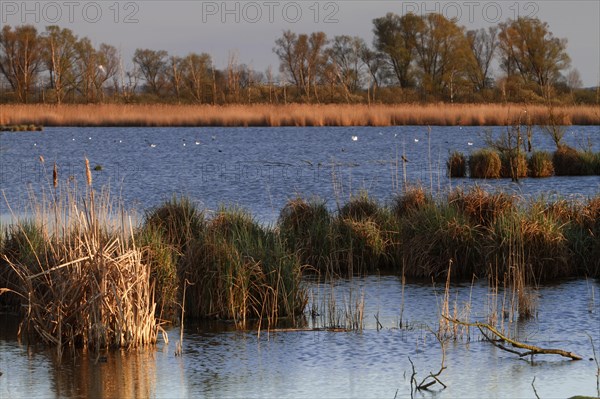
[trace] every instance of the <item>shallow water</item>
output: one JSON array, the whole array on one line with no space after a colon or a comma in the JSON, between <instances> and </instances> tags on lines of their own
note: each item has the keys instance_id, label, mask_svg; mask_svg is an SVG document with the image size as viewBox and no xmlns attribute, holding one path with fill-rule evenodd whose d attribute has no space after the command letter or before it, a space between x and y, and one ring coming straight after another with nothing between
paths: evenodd
<instances>
[{"instance_id":1,"label":"shallow water","mask_svg":"<svg viewBox=\"0 0 600 399\"><path fill-rule=\"evenodd\" d=\"M17 344L15 326L5 316L0 325L0 397L199 397L380 398L409 397L411 368L409 358L414 362L419 381L431 371L436 372L440 368L441 346L427 328L437 329L436 315L443 291L428 284L407 284L404 291L403 328L399 327L402 299L402 286L397 276L371 277L337 282L333 290L338 304L349 303L348 293L352 292L355 298L365 296L364 330L360 332L302 331L261 333L260 338L255 331L233 331L227 326L189 325L185 328L182 357L174 355L179 329L169 329L170 344L160 342L157 349L106 353L106 360L96 363L93 355L79 352L74 357L67 354L60 363L53 351ZM553 355L535 357L533 364L482 341L479 333L474 331L446 343L446 368L439 378L448 388L415 396L445 398L468 397L518 398L535 396L531 384L535 376L535 386L541 398L569 397L576 394L597 396L592 346L588 334L592 337L600 356L600 282L580 280L540 288L538 292L538 313L536 319L505 326L516 338L538 346L564 349L583 355L584 361L572 361ZM452 287L452 299L462 309L467 301L471 303L470 320L485 320L488 291L485 284L475 283L473 287L467 284ZM309 288L316 291L315 300L331 295L330 286L311 283ZM377 331L376 314L384 327Z\"/></svg>"},{"instance_id":2,"label":"shallow water","mask_svg":"<svg viewBox=\"0 0 600 399\"><path fill-rule=\"evenodd\" d=\"M28 190L38 195L51 186L53 161L57 162L61 182L73 177L83 187L85 180L83 157L89 157L91 166L102 165L102 171L93 172L95 188L110 184L113 196L141 212L176 194L184 194L213 210L223 203L244 206L262 222L273 223L286 200L298 194L308 197L316 195L326 199L331 207L363 188L384 202L402 187L403 168L395 162L404 153L409 161L406 165L407 180L436 191L459 185L481 184L526 195L590 196L600 192L600 177L554 177L546 179L524 179L519 185L504 179L485 181L466 179L449 180L445 174L445 163L450 150L469 152L484 146L481 127L433 127L430 138L425 127L360 128L49 128L42 132L0 133L0 187L14 212L28 212ZM317 397L395 397L410 397L411 358L420 379L440 368L441 347L427 328L437 328L437 318L442 292L428 284L408 284L402 298L402 286L397 277L370 277L349 281L340 280L332 287L311 282L309 287L321 316L307 319L308 327L321 327L325 321L326 302L332 294L339 310L353 305L364 295L365 307L363 332L298 331L276 332L232 331L231 326L186 325L182 357L174 356L179 329L169 329L170 344L159 343L156 349L107 353L105 362L96 362L94 355L81 352L58 361L53 351L17 343L15 320L0 314L0 397ZM534 365L481 341L477 332L447 343L445 370L440 379L449 387L438 394L419 394L415 397L535 397L531 384L533 377L540 397L568 397L576 394L597 395L596 381L590 334L600 356L600 283L582 280L542 287L538 293L538 318L505 326L518 338L537 345L565 349L584 355L585 361L574 362L555 356L537 356ZM485 320L489 296L486 284L454 286L453 295L459 307L471 302L471 320ZM594 143L600 138L599 126L570 127L565 141L576 148L589 136ZM553 150L553 142L536 131L533 143L535 149ZM0 217L5 224L9 212L6 202L0 199ZM375 315L384 327L378 331Z\"/></svg>"},{"instance_id":3,"label":"shallow water","mask_svg":"<svg viewBox=\"0 0 600 399\"><path fill-rule=\"evenodd\" d=\"M337 201L346 201L352 193L365 189L382 201L389 200L396 190L402 190L404 170L400 158L404 153L409 162L405 164L407 183L420 183L434 192L458 185L482 184L508 191L525 194L594 195L600 191L600 177L555 177L544 179L523 179L520 184L511 183L509 179L488 180L462 179L449 180L446 176L445 165L450 151L457 150L466 154L485 146L485 131L491 129L498 135L506 128L458 127L433 127L430 136L426 127L402 127L238 128L48 128L42 132L0 133L0 185L14 211L26 209L29 202L28 189L38 193L51 186L53 161L57 161L61 183L72 176L83 187L85 182L84 157L88 157L92 168L99 164L103 170L93 172L95 188L110 184L113 197L121 198L127 206L145 210L177 194L187 195L210 209L216 209L220 204L237 205L247 208L261 221L270 223L275 221L280 210L288 199L296 195L322 197L333 209ZM599 150L600 126L570 126L564 140L568 144L580 149L590 139L595 151ZM554 143L537 129L533 136L533 149L553 151ZM0 215L9 213L3 199L0 203ZM44 165L39 162L40 155L45 159Z\"/></svg>"}]
</instances>

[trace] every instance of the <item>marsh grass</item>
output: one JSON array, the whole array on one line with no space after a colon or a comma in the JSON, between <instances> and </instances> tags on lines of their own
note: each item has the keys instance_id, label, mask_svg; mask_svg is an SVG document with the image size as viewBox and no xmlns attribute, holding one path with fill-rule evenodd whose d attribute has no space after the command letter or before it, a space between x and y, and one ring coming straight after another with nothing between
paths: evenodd
<instances>
[{"instance_id":1,"label":"marsh grass","mask_svg":"<svg viewBox=\"0 0 600 399\"><path fill-rule=\"evenodd\" d=\"M249 319L266 319L271 327L280 318L293 319L302 313L306 303L306 295L301 283L302 268L297 255L286 250L280 238L274 231L263 228L244 210L223 208L217 212L207 225L206 229L190 247L186 253L181 273L191 284L188 288L186 299L186 313L192 317L227 319L233 320L239 327L245 327Z\"/></svg>"},{"instance_id":2,"label":"marsh grass","mask_svg":"<svg viewBox=\"0 0 600 399\"><path fill-rule=\"evenodd\" d=\"M369 273L388 268L394 259L394 250L397 246L398 226L389 209L383 206L363 192L352 198L345 205L341 207L333 222L334 245L336 256L334 260L336 271L342 275L349 276Z\"/></svg>"},{"instance_id":3,"label":"marsh grass","mask_svg":"<svg viewBox=\"0 0 600 399\"><path fill-rule=\"evenodd\" d=\"M324 201L317 199L307 201L298 197L288 201L280 213L277 225L282 239L289 251L297 254L304 265L310 266L307 270L313 270L324 273L328 271L331 265L333 249L332 234L332 217Z\"/></svg>"},{"instance_id":4,"label":"marsh grass","mask_svg":"<svg viewBox=\"0 0 600 399\"><path fill-rule=\"evenodd\" d=\"M338 289L334 281L322 282L317 281L310 293L309 308L313 328L340 331L347 331L362 332L364 327L365 291L351 283L347 289Z\"/></svg>"},{"instance_id":5,"label":"marsh grass","mask_svg":"<svg viewBox=\"0 0 600 399\"><path fill-rule=\"evenodd\" d=\"M596 163L598 158L597 155L588 151L578 151L574 148L562 145L554 152L552 159L555 173L558 176L574 176L593 175L598 173L598 169Z\"/></svg>"},{"instance_id":6,"label":"marsh grass","mask_svg":"<svg viewBox=\"0 0 600 399\"><path fill-rule=\"evenodd\" d=\"M150 269L142 260L142 249L137 246L133 237L133 227L130 219L123 210L115 210L108 194L102 191L96 196L89 173L85 193L81 193L73 183L57 194L60 187L55 187L54 194L42 200L31 200L36 212L30 221L14 220L5 243L3 259L3 275L10 274L11 291L20 298L25 311L19 334L34 338L57 348L60 354L65 347L83 347L98 350L105 348L128 348L155 344L160 326L156 323L153 285L150 276Z\"/></svg>"},{"instance_id":7,"label":"marsh grass","mask_svg":"<svg viewBox=\"0 0 600 399\"><path fill-rule=\"evenodd\" d=\"M91 105L3 105L4 112L0 117L0 125L8 125L79 126L282 126L392 126L396 125L479 126L508 126L521 117L522 107L511 104L433 104L427 105L409 104L387 105L378 104L372 105L313 105L305 104L271 105L264 104L219 106L199 105L142 105L120 104L95 104ZM562 121L577 125L600 125L600 115L595 106L568 106L555 109L566 117ZM550 123L547 107L543 105L528 105L528 118L530 124L543 125Z\"/></svg>"},{"instance_id":8,"label":"marsh grass","mask_svg":"<svg viewBox=\"0 0 600 399\"><path fill-rule=\"evenodd\" d=\"M426 278L442 276L447 272L449 261L455 265L454 274L457 278L470 277L477 267L479 258L478 247L480 232L476 225L467 217L456 208L442 203L432 203L400 220L401 242L400 250L406 275L411 277Z\"/></svg>"},{"instance_id":9,"label":"marsh grass","mask_svg":"<svg viewBox=\"0 0 600 399\"><path fill-rule=\"evenodd\" d=\"M447 164L448 175L452 178L462 178L466 177L467 171L467 160L464 154L457 151L453 151L450 155Z\"/></svg>"},{"instance_id":10,"label":"marsh grass","mask_svg":"<svg viewBox=\"0 0 600 399\"><path fill-rule=\"evenodd\" d=\"M528 162L527 158L525 154L521 152L516 153L508 152L501 152L500 155L501 164L500 175L501 178L513 178L513 174L515 174L517 178L523 178L528 176Z\"/></svg>"},{"instance_id":11,"label":"marsh grass","mask_svg":"<svg viewBox=\"0 0 600 399\"><path fill-rule=\"evenodd\" d=\"M528 173L530 177L539 178L549 177L554 175L554 166L552 160L552 156L550 153L542 151L536 151L531 154L528 160Z\"/></svg>"},{"instance_id":12,"label":"marsh grass","mask_svg":"<svg viewBox=\"0 0 600 399\"><path fill-rule=\"evenodd\" d=\"M415 212L424 207L433 203L433 199L430 194L427 193L423 187L419 186L409 187L402 193L395 196L392 201L391 211L394 216L399 219L413 212Z\"/></svg>"},{"instance_id":13,"label":"marsh grass","mask_svg":"<svg viewBox=\"0 0 600 399\"><path fill-rule=\"evenodd\" d=\"M523 152L510 150L499 151L487 148L477 151L470 155L468 163L469 169L470 178L511 178L515 180L526 177L549 177L554 175L559 176L579 176L600 175L600 153L594 153L590 149L579 151L571 147L562 145L552 154L542 151L535 151L528 158ZM447 161L448 172L451 177L465 177L462 171L463 161L461 153L453 152Z\"/></svg>"},{"instance_id":14,"label":"marsh grass","mask_svg":"<svg viewBox=\"0 0 600 399\"><path fill-rule=\"evenodd\" d=\"M489 226L500 216L515 209L516 203L516 198L505 193L501 192L490 193L479 186L475 186L466 191L464 189L458 188L450 192L448 196L448 204L458 209L478 225Z\"/></svg>"},{"instance_id":15,"label":"marsh grass","mask_svg":"<svg viewBox=\"0 0 600 399\"><path fill-rule=\"evenodd\" d=\"M495 151L487 149L483 149L475 152L470 155L468 163L469 167L469 174L471 178L480 178L485 179L498 178L501 176L502 162L498 153Z\"/></svg>"},{"instance_id":16,"label":"marsh grass","mask_svg":"<svg viewBox=\"0 0 600 399\"><path fill-rule=\"evenodd\" d=\"M183 197L179 198L174 197L145 213L144 221L140 229L136 233L136 240L144 249L143 254L144 260L150 267L153 280L156 285L156 300L160 316L168 320L176 320L179 307L181 303L181 294L184 278L180 277L182 259L188 250L190 245L201 236L206 227L205 215L189 198Z\"/></svg>"}]
</instances>

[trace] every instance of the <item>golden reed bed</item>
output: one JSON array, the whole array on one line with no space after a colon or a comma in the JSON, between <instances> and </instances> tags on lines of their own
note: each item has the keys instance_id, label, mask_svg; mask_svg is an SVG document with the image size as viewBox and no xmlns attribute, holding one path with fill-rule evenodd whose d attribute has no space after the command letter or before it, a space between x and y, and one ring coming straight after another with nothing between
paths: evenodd
<instances>
[{"instance_id":1,"label":"golden reed bed","mask_svg":"<svg viewBox=\"0 0 600 399\"><path fill-rule=\"evenodd\" d=\"M217 106L203 105L133 105L111 104L75 105L39 105L0 105L0 125L19 125L30 124L48 126L319 126L391 126L395 125L490 126L513 124L520 120L524 123L545 124L550 113L562 119L561 124L570 125L600 125L600 106L568 106L556 107L551 110L546 106L517 104L484 104L376 105L309 105L305 104L273 105L266 104Z\"/></svg>"}]
</instances>

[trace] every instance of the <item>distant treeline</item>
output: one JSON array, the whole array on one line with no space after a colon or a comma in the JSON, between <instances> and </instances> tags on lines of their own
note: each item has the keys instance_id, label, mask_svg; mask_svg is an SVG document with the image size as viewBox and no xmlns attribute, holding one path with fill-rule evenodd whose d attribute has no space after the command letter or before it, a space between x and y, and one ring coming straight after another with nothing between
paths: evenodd
<instances>
[{"instance_id":1,"label":"distant treeline","mask_svg":"<svg viewBox=\"0 0 600 399\"><path fill-rule=\"evenodd\" d=\"M112 45L103 43L96 47L87 37L79 37L69 29L50 25L41 33L32 25L4 26L0 33L0 103L95 103L100 102L221 104L238 103L351 103L448 102L548 102L576 104L593 104L599 101L600 89L583 89L578 69L571 67L566 40L554 37L547 24L536 18L511 19L486 29L470 30L437 13L420 16L388 14L373 20L374 39L371 47L360 37L345 35L328 38L324 32L298 34L288 30L275 40L273 50L280 62L277 73L270 67L263 73L240 61L235 52L231 52L226 67L217 70L209 53L194 52L182 57L170 54L166 50L137 49L132 59L132 67L127 69L119 51ZM494 65L499 65L499 71L492 70Z\"/></svg>"}]
</instances>

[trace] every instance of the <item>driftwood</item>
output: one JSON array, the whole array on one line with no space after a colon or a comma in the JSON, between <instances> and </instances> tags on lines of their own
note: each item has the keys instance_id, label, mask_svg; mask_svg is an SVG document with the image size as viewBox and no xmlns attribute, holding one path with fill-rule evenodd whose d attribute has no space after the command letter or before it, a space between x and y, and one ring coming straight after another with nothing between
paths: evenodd
<instances>
[{"instance_id":1,"label":"driftwood","mask_svg":"<svg viewBox=\"0 0 600 399\"><path fill-rule=\"evenodd\" d=\"M488 324L478 322L470 323L455 319L442 315L447 320L453 323L469 327L477 327L488 341L500 349L516 354L521 357L538 354L554 354L569 358L573 360L581 360L582 357L574 353L559 349L553 349L541 348L536 346L523 343L514 340L507 337L501 333L494 327ZM524 352L507 347L492 339L484 330L487 330L497 337L501 342L505 342L511 345L512 347L527 350Z\"/></svg>"}]
</instances>

